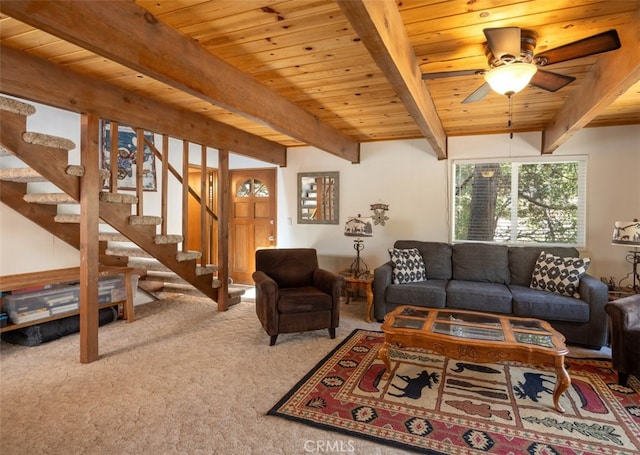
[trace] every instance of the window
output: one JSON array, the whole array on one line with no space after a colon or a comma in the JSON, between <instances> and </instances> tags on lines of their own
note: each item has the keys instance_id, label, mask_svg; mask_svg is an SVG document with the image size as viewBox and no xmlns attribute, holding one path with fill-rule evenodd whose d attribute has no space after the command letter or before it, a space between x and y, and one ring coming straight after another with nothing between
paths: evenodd
<instances>
[{"instance_id":1,"label":"window","mask_svg":"<svg viewBox=\"0 0 640 455\"><path fill-rule=\"evenodd\" d=\"M269 191L265 184L259 180L255 179L249 179L240 184L237 189L236 194L237 197L248 197L252 196L257 197L269 197Z\"/></svg>"},{"instance_id":2,"label":"window","mask_svg":"<svg viewBox=\"0 0 640 455\"><path fill-rule=\"evenodd\" d=\"M550 244L582 247L585 243L586 158L565 160L547 158L534 161L457 161L453 163L453 241L480 241L513 244Z\"/></svg>"}]
</instances>

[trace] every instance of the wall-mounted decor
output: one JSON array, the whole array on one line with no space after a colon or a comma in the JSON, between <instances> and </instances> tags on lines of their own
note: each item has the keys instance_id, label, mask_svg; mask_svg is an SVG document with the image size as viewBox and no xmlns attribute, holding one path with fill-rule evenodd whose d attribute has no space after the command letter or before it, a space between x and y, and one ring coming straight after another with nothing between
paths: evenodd
<instances>
[{"instance_id":1,"label":"wall-mounted decor","mask_svg":"<svg viewBox=\"0 0 640 455\"><path fill-rule=\"evenodd\" d=\"M339 172L320 172L316 173L298 173L298 224L339 224Z\"/></svg>"},{"instance_id":2,"label":"wall-mounted decor","mask_svg":"<svg viewBox=\"0 0 640 455\"><path fill-rule=\"evenodd\" d=\"M118 154L117 167L118 165L118 189L127 190L136 190L136 167L138 164L138 154L137 133L133 128L122 125L118 125L118 142L117 146ZM143 168L142 185L144 191L156 191L156 179L155 158L151 149L145 144L143 148L144 151L142 164ZM110 171L111 129L112 124L108 121L102 121L102 168ZM153 143L153 134L149 132L144 132L145 138L151 143Z\"/></svg>"},{"instance_id":3,"label":"wall-mounted decor","mask_svg":"<svg viewBox=\"0 0 640 455\"><path fill-rule=\"evenodd\" d=\"M371 204L371 209L374 213L373 217L373 221L375 225L380 225L385 226L386 221L390 219L386 215L386 211L390 210L388 204L378 203L375 204Z\"/></svg>"}]
</instances>

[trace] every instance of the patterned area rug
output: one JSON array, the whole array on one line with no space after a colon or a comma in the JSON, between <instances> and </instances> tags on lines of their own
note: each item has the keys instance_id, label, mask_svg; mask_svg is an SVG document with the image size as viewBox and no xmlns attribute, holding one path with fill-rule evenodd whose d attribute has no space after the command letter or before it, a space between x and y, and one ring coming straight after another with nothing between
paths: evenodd
<instances>
[{"instance_id":1,"label":"patterned area rug","mask_svg":"<svg viewBox=\"0 0 640 455\"><path fill-rule=\"evenodd\" d=\"M449 359L425 350L389 350L394 374L389 382L381 379L384 368L377 355L384 338L381 332L355 330L295 386L268 414L396 447L434 454L473 454L485 452L496 454L621 454L640 453L640 381L631 377L629 387L619 386L609 361L590 359L565 359L573 384L559 400L567 412L562 414L554 409L552 395L556 379L553 365L528 366L521 363L476 364Z\"/></svg>"}]
</instances>

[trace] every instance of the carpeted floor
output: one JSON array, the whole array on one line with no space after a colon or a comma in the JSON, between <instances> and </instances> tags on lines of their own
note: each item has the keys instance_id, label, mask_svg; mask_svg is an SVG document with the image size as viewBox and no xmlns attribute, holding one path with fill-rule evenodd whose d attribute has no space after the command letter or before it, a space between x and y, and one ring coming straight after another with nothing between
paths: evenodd
<instances>
[{"instance_id":1,"label":"carpeted floor","mask_svg":"<svg viewBox=\"0 0 640 455\"><path fill-rule=\"evenodd\" d=\"M0 342L0 453L6 455L34 453L64 454L284 454L319 453L321 448L342 446L357 454L399 454L405 451L266 415L269 409L312 368L356 328L379 330L380 324L364 322L364 299L342 306L341 320L336 339L330 340L326 330L281 336L272 348L255 314L254 303L246 301L232 307L227 312L219 313L216 304L208 299L185 295L137 306L135 323L116 322L100 328L100 361L84 365L79 363L79 336L75 334L37 347L23 347Z\"/></svg>"}]
</instances>

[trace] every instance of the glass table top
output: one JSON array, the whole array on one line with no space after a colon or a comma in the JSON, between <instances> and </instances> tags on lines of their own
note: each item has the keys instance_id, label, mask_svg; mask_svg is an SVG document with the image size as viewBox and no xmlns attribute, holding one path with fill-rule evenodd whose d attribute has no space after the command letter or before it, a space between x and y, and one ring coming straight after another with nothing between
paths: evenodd
<instances>
[{"instance_id":1,"label":"glass table top","mask_svg":"<svg viewBox=\"0 0 640 455\"><path fill-rule=\"evenodd\" d=\"M496 315L473 312L439 309L426 309L414 307L405 307L399 311L391 322L390 327L435 333L461 339L480 340L503 342L509 340L516 343L533 345L543 347L554 348L553 334L537 320L512 318L507 315Z\"/></svg>"}]
</instances>

